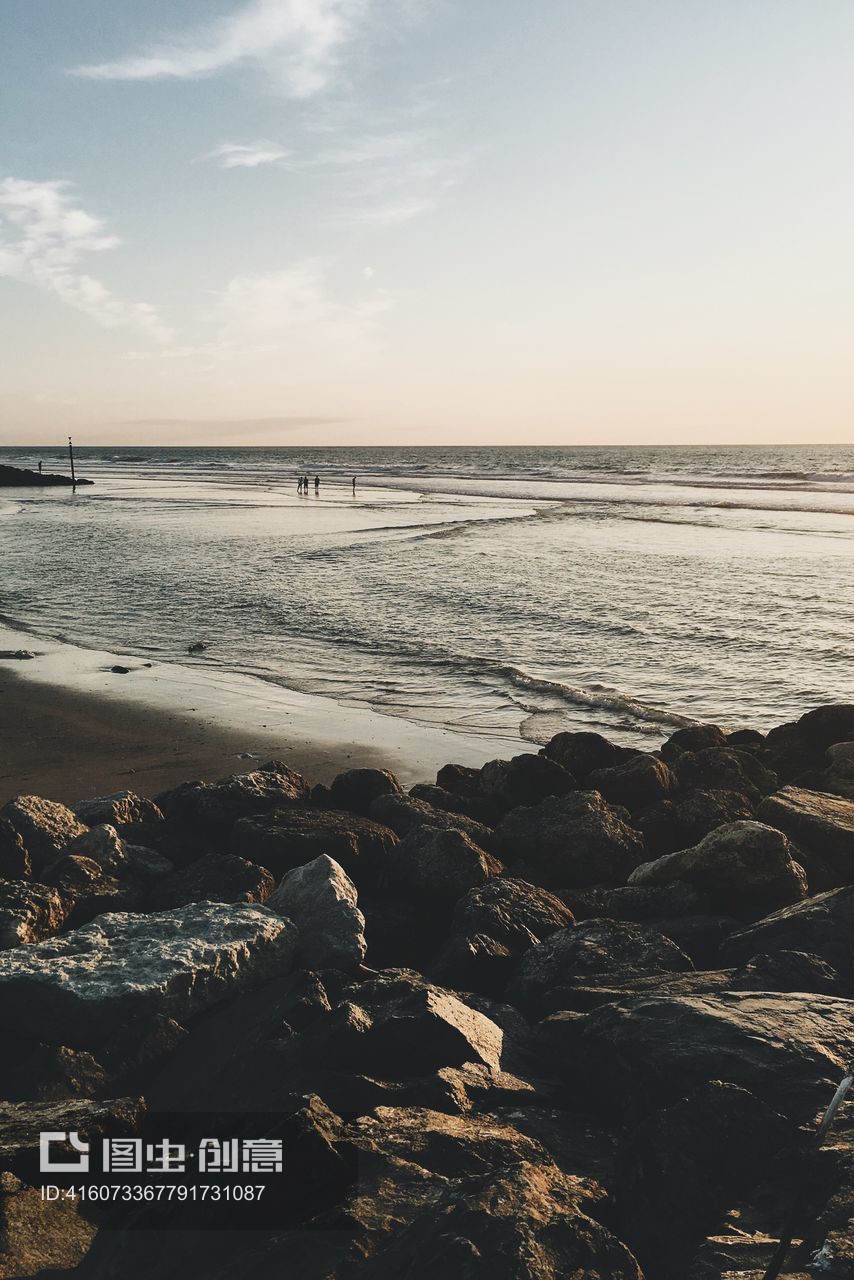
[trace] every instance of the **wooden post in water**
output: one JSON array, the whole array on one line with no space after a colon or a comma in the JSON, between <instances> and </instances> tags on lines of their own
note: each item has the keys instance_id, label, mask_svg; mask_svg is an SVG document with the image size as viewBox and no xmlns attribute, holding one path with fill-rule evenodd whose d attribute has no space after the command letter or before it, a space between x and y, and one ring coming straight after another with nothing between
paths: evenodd
<instances>
[{"instance_id":1,"label":"wooden post in water","mask_svg":"<svg viewBox=\"0 0 854 1280\"><path fill-rule=\"evenodd\" d=\"M70 460L71 472L73 491L76 491L76 481L74 460L72 440L70 436L68 438L69 456Z\"/></svg>"}]
</instances>

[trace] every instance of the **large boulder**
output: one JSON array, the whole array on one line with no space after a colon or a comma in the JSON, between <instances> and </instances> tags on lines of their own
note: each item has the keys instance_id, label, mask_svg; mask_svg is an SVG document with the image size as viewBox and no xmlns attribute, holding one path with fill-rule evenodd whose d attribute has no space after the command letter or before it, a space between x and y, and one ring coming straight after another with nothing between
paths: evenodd
<instances>
[{"instance_id":1,"label":"large boulder","mask_svg":"<svg viewBox=\"0 0 854 1280\"><path fill-rule=\"evenodd\" d=\"M85 833L86 828L65 805L36 796L22 795L8 802L0 813L20 837L36 873L59 857L74 838Z\"/></svg>"},{"instance_id":2,"label":"large boulder","mask_svg":"<svg viewBox=\"0 0 854 1280\"><path fill-rule=\"evenodd\" d=\"M335 968L346 971L362 963L366 954L365 919L358 907L356 888L339 864L325 854L309 863L293 869L285 875L268 900L268 908L293 921L299 931L301 957L307 966L314 969Z\"/></svg>"},{"instance_id":3,"label":"large boulder","mask_svg":"<svg viewBox=\"0 0 854 1280\"><path fill-rule=\"evenodd\" d=\"M429 826L437 829L454 830L462 832L483 849L489 850L494 840L493 832L490 828L462 813L436 807L411 795L384 794L371 803L369 817L392 830L402 838L420 826Z\"/></svg>"},{"instance_id":4,"label":"large boulder","mask_svg":"<svg viewBox=\"0 0 854 1280\"><path fill-rule=\"evenodd\" d=\"M844 887L822 893L777 911L739 931L731 933L721 947L721 960L727 964L741 964L758 954L774 954L780 951L799 951L819 956L836 969L849 984L854 984L854 887Z\"/></svg>"},{"instance_id":5,"label":"large boulder","mask_svg":"<svg viewBox=\"0 0 854 1280\"><path fill-rule=\"evenodd\" d=\"M39 1172L39 1134L44 1131L59 1132L75 1131L92 1145L105 1136L132 1138L140 1129L146 1108L142 1099L125 1097L101 1101L83 1099L43 1102L0 1103L0 1169L9 1170L21 1177L37 1180Z\"/></svg>"},{"instance_id":6,"label":"large boulder","mask_svg":"<svg viewBox=\"0 0 854 1280\"><path fill-rule=\"evenodd\" d=\"M213 783L189 782L156 797L157 803L167 818L177 819L186 825L196 824L221 843L226 839L231 828L238 819L305 802L310 790L303 777L279 761L273 761L252 772L228 777Z\"/></svg>"},{"instance_id":7,"label":"large boulder","mask_svg":"<svg viewBox=\"0 0 854 1280\"><path fill-rule=\"evenodd\" d=\"M611 920L588 920L553 934L524 953L516 975L507 990L507 1000L534 1015L567 1007L573 987L604 983L610 987L640 977L683 972L693 969L692 961L671 941L656 931L633 924Z\"/></svg>"},{"instance_id":8,"label":"large boulder","mask_svg":"<svg viewBox=\"0 0 854 1280\"><path fill-rule=\"evenodd\" d=\"M728 737L719 726L712 724L697 724L680 727L665 741L660 750L661 757L669 763L676 761L682 755L716 747L727 747Z\"/></svg>"},{"instance_id":9,"label":"large boulder","mask_svg":"<svg viewBox=\"0 0 854 1280\"><path fill-rule=\"evenodd\" d=\"M178 1021L269 977L290 971L298 942L295 926L264 908L252 905L199 903L161 914L143 915L109 914L63 937L0 954L0 1028L68 1045L85 1047L104 1038L129 1016L147 1013L166 1014Z\"/></svg>"},{"instance_id":10,"label":"large boulder","mask_svg":"<svg viewBox=\"0 0 854 1280\"><path fill-rule=\"evenodd\" d=\"M37 942L58 932L65 924L71 905L68 899L51 886L26 880L0 882L0 950Z\"/></svg>"},{"instance_id":11,"label":"large boulder","mask_svg":"<svg viewBox=\"0 0 854 1280\"><path fill-rule=\"evenodd\" d=\"M652 805L668 796L675 787L675 779L668 765L662 760L651 754L639 754L622 763L609 768L592 771L587 780L587 786L598 791L611 803L623 806L633 812Z\"/></svg>"},{"instance_id":12,"label":"large boulder","mask_svg":"<svg viewBox=\"0 0 854 1280\"><path fill-rule=\"evenodd\" d=\"M770 731L763 746L763 755L782 782L790 782L809 771L822 769L826 753L834 744L854 740L854 704L834 704L809 711L796 722L784 724Z\"/></svg>"},{"instance_id":13,"label":"large boulder","mask_svg":"<svg viewBox=\"0 0 854 1280\"><path fill-rule=\"evenodd\" d=\"M776 790L779 784L777 776L768 769L750 752L730 747L709 747L702 750L684 754L674 762L673 767L680 788L686 791L698 789L735 791L755 802L763 795Z\"/></svg>"},{"instance_id":14,"label":"large boulder","mask_svg":"<svg viewBox=\"0 0 854 1280\"><path fill-rule=\"evenodd\" d=\"M535 805L548 796L561 796L577 788L573 775L557 762L545 756L523 753L509 760L495 760L485 763L480 772L480 789L484 795L493 799L504 809L511 809L521 805Z\"/></svg>"},{"instance_id":15,"label":"large boulder","mask_svg":"<svg viewBox=\"0 0 854 1280\"><path fill-rule=\"evenodd\" d=\"M806 874L795 858L797 852L782 832L758 822L744 821L724 825L709 834L695 847L672 853L637 867L629 877L629 885L652 886L681 882L691 885L705 894L713 909L748 918L800 900L807 892Z\"/></svg>"},{"instance_id":16,"label":"large boulder","mask_svg":"<svg viewBox=\"0 0 854 1280\"><path fill-rule=\"evenodd\" d=\"M509 865L521 864L530 878L550 888L586 887L593 884L620 884L645 857L643 838L627 823L625 811L610 806L597 791L573 792L563 797L549 797L536 807L514 809L503 819L496 832L497 849Z\"/></svg>"},{"instance_id":17,"label":"large boulder","mask_svg":"<svg viewBox=\"0 0 854 1280\"><path fill-rule=\"evenodd\" d=\"M461 831L422 826L412 830L391 853L384 872L389 883L417 899L422 895L435 901L454 902L468 890L487 881L502 872L502 866L493 856L477 846Z\"/></svg>"},{"instance_id":18,"label":"large boulder","mask_svg":"<svg viewBox=\"0 0 854 1280\"><path fill-rule=\"evenodd\" d=\"M433 784L415 784L408 793L411 798L425 803L436 809L449 813L463 815L476 822L490 827L494 825L502 815L502 811L495 801L486 797L478 791L461 794Z\"/></svg>"},{"instance_id":19,"label":"large boulder","mask_svg":"<svg viewBox=\"0 0 854 1280\"><path fill-rule=\"evenodd\" d=\"M817 854L828 867L836 885L854 883L854 800L792 786L787 786L764 799L757 810L762 821L784 832L805 851Z\"/></svg>"},{"instance_id":20,"label":"large boulder","mask_svg":"<svg viewBox=\"0 0 854 1280\"><path fill-rule=\"evenodd\" d=\"M75 929L106 912L122 912L139 910L143 906L144 894L140 887L110 875L95 861L87 857L68 854L42 871L44 883L54 886L69 903L68 925Z\"/></svg>"},{"instance_id":21,"label":"large boulder","mask_svg":"<svg viewBox=\"0 0 854 1280\"><path fill-rule=\"evenodd\" d=\"M828 996L800 993L730 992L714 995L672 996L638 996L603 1005L587 1014L556 1013L540 1024L536 1034L537 1048L565 1078L569 1089L610 1108L620 1107L628 1118L640 1118L654 1108L674 1103L692 1089L715 1079L739 1085L798 1123L812 1123L819 1108L826 1107L850 1059L854 1025L854 1002Z\"/></svg>"},{"instance_id":22,"label":"large boulder","mask_svg":"<svg viewBox=\"0 0 854 1280\"><path fill-rule=\"evenodd\" d=\"M709 907L708 899L692 885L679 881L658 885L640 885L630 884L616 888L594 888L584 891L570 891L562 895L577 919L601 918L653 924L658 920L695 915L708 911Z\"/></svg>"},{"instance_id":23,"label":"large boulder","mask_svg":"<svg viewBox=\"0 0 854 1280\"><path fill-rule=\"evenodd\" d=\"M453 933L464 936L486 935L516 951L522 951L574 923L572 912L560 899L546 890L522 880L506 877L498 877L472 888L459 899L454 910L452 925Z\"/></svg>"},{"instance_id":24,"label":"large boulder","mask_svg":"<svg viewBox=\"0 0 854 1280\"><path fill-rule=\"evenodd\" d=\"M275 879L269 871L256 863L229 854L210 854L155 881L148 892L147 908L159 911L167 910L202 901L232 903L236 902L263 903L269 898L275 887Z\"/></svg>"},{"instance_id":25,"label":"large boulder","mask_svg":"<svg viewBox=\"0 0 854 1280\"><path fill-rule=\"evenodd\" d=\"M545 757L558 763L578 780L579 784L586 785L589 775L595 770L612 767L630 754L595 732L561 732L551 739L541 752Z\"/></svg>"},{"instance_id":26,"label":"large boulder","mask_svg":"<svg viewBox=\"0 0 854 1280\"><path fill-rule=\"evenodd\" d=\"M373 802L382 796L401 795L401 787L396 777L389 771L370 768L354 768L338 774L333 780L330 786L330 806L336 809L349 811L366 817L371 816L370 810Z\"/></svg>"},{"instance_id":27,"label":"large boulder","mask_svg":"<svg viewBox=\"0 0 854 1280\"><path fill-rule=\"evenodd\" d=\"M83 835L71 842L66 851L68 856L81 856L96 862L104 872L119 879L146 885L174 872L174 864L156 850L127 842L111 824L100 824L92 827Z\"/></svg>"},{"instance_id":28,"label":"large boulder","mask_svg":"<svg viewBox=\"0 0 854 1280\"><path fill-rule=\"evenodd\" d=\"M78 820L88 826L93 827L106 824L114 827L118 824L162 821L164 815L156 803L127 790L79 802L72 807Z\"/></svg>"},{"instance_id":29,"label":"large boulder","mask_svg":"<svg viewBox=\"0 0 854 1280\"><path fill-rule=\"evenodd\" d=\"M752 819L755 807L746 795L734 791L697 789L687 794L678 794L662 800L648 809L637 818L637 826L645 838L650 853L656 857L696 845L713 830L727 823Z\"/></svg>"},{"instance_id":30,"label":"large boulder","mask_svg":"<svg viewBox=\"0 0 854 1280\"><path fill-rule=\"evenodd\" d=\"M361 890L364 883L371 883L385 867L398 843L397 837L390 829L368 819L347 813L296 806L255 817L242 818L234 825L230 848L234 854L265 866L277 877L324 854L336 859Z\"/></svg>"}]
</instances>

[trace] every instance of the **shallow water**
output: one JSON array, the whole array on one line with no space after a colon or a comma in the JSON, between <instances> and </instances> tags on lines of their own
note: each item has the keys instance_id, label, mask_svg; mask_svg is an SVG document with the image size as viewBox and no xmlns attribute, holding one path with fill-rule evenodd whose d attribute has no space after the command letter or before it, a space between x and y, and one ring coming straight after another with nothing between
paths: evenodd
<instances>
[{"instance_id":1,"label":"shallow water","mask_svg":"<svg viewBox=\"0 0 854 1280\"><path fill-rule=\"evenodd\" d=\"M201 639L210 646L197 663L233 670L414 720L517 741L543 742L562 728L595 728L628 743L652 743L691 719L768 727L825 701L854 700L851 640L854 629L854 448L779 448L355 449L79 449L77 470L97 483L80 491L0 491L0 613L17 624L79 644L187 663L187 645ZM61 451L5 449L0 462L66 470ZM296 475L321 475L320 495L297 496Z\"/></svg>"}]
</instances>

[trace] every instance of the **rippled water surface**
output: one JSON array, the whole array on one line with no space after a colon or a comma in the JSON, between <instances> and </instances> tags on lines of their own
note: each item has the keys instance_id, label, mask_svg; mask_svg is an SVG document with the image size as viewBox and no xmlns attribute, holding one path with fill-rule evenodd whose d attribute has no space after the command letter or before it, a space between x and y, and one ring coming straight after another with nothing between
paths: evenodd
<instances>
[{"instance_id":1,"label":"rippled water surface","mask_svg":"<svg viewBox=\"0 0 854 1280\"><path fill-rule=\"evenodd\" d=\"M34 630L81 644L187 663L187 645L201 639L210 647L198 660L417 720L540 743L562 728L595 728L628 742L649 742L692 718L767 728L824 701L854 700L854 448L144 449L79 449L77 469L97 482L90 490L0 491L0 613ZM58 470L67 466L59 450L2 450L0 462ZM309 497L297 496L296 477L306 471L313 477Z\"/></svg>"}]
</instances>

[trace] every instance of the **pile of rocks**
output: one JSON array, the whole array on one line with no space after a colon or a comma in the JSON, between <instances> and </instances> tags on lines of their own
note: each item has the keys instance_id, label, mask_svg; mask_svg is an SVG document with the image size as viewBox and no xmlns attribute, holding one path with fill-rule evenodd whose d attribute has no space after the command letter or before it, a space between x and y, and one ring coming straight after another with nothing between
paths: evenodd
<instances>
[{"instance_id":1,"label":"pile of rocks","mask_svg":"<svg viewBox=\"0 0 854 1280\"><path fill-rule=\"evenodd\" d=\"M680 729L654 754L621 748L592 733L561 733L541 751L471 769L452 764L406 794L390 772L355 768L316 788L279 761L216 783L189 782L150 801L126 792L67 807L35 796L17 796L0 811L0 1034L0 1276L35 1275L50 1268L92 1279L204 1275L212 1280L292 1274L306 1280L612 1278L701 1280L762 1273L795 1193L802 1203L802 1242L786 1275L854 1275L854 1118L843 1108L831 1142L816 1152L810 1135L854 1053L854 706L826 706L770 733L726 733L712 725ZM266 1115L286 1153L275 1225L249 1233L220 1205L214 1230L147 1230L144 1207L111 1218L85 1204L43 1205L33 1164L33 1138L43 1128L132 1136L155 1114Z\"/></svg>"}]
</instances>

